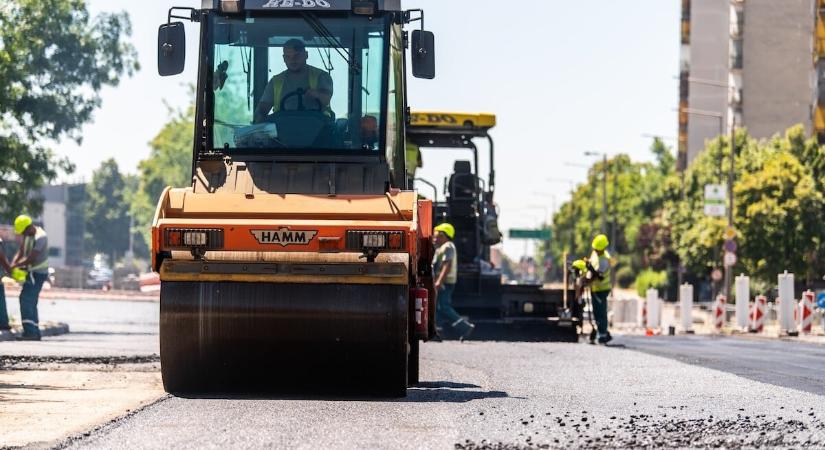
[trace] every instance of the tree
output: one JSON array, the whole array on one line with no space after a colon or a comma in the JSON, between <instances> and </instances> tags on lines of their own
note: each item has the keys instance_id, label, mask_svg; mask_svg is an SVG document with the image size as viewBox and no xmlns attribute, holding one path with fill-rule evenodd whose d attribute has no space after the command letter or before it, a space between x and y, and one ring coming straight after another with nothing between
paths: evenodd
<instances>
[{"instance_id":1,"label":"tree","mask_svg":"<svg viewBox=\"0 0 825 450\"><path fill-rule=\"evenodd\" d=\"M143 232L145 242L151 242L150 229L153 216L159 197L166 186L183 187L191 185L192 149L192 142L194 130L194 106L184 111L173 112L170 120L150 143L151 150L150 156L139 164L139 180L136 193L132 197L132 212L135 216L135 223Z\"/></svg>"},{"instance_id":2,"label":"tree","mask_svg":"<svg viewBox=\"0 0 825 450\"><path fill-rule=\"evenodd\" d=\"M98 169L94 171L91 182L87 185L86 214L86 238L87 254L104 253L111 258L113 264L116 260L117 255L123 255L129 247L129 204L125 201L126 191L126 183L114 159L108 159L102 163Z\"/></svg>"},{"instance_id":3,"label":"tree","mask_svg":"<svg viewBox=\"0 0 825 450\"><path fill-rule=\"evenodd\" d=\"M90 17L84 0L6 0L0 8L0 151L3 155L0 162L0 219L8 220L22 211L38 214L42 204L36 199L30 202L30 194L56 178L60 171L69 172L74 168L67 160L59 160L43 142L67 138L81 142L81 126L90 121L94 110L100 105L99 91L104 86L116 86L123 75L131 75L138 67L135 49L124 39L131 34L131 25L127 14L102 14L94 18Z\"/></svg>"}]
</instances>

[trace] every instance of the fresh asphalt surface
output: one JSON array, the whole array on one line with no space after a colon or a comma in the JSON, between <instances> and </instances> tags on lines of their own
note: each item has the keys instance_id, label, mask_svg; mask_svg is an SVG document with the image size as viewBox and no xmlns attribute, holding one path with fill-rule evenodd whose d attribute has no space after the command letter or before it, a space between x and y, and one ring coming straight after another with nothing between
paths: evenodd
<instances>
[{"instance_id":1,"label":"fresh asphalt surface","mask_svg":"<svg viewBox=\"0 0 825 450\"><path fill-rule=\"evenodd\" d=\"M825 448L825 381L825 347L789 342L693 337L618 337L614 347L556 343L455 342L429 343L422 346L422 383L408 390L406 399L391 399L271 395L227 398L187 398L165 397L149 407L81 436L60 443L59 447L82 448L581 448L667 446L671 447L782 448ZM41 304L42 319L67 321L75 333L34 343L0 342L0 356L34 354L44 357L137 357L157 354L157 303L58 301Z\"/></svg>"}]
</instances>

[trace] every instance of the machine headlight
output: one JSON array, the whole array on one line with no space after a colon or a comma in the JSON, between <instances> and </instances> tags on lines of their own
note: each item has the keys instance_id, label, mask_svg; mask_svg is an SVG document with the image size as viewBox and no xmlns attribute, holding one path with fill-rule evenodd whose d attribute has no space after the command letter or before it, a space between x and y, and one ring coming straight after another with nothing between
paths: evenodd
<instances>
[{"instance_id":1,"label":"machine headlight","mask_svg":"<svg viewBox=\"0 0 825 450\"><path fill-rule=\"evenodd\" d=\"M402 250L404 243L403 232L399 231L357 231L351 230L347 232L347 249L359 251L363 250Z\"/></svg>"},{"instance_id":2,"label":"machine headlight","mask_svg":"<svg viewBox=\"0 0 825 450\"><path fill-rule=\"evenodd\" d=\"M166 247L175 249L188 248L199 248L218 249L223 247L223 229L195 229L167 228L164 233L165 237L164 240Z\"/></svg>"}]
</instances>

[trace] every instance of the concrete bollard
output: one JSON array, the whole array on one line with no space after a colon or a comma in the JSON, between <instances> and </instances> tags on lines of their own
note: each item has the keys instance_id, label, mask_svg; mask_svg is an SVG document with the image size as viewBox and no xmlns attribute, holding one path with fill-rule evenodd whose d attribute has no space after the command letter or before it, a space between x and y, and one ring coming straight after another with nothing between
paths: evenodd
<instances>
[{"instance_id":1,"label":"concrete bollard","mask_svg":"<svg viewBox=\"0 0 825 450\"><path fill-rule=\"evenodd\" d=\"M693 321L692 315L693 299L693 286L686 283L681 286L679 290L680 310L682 330L685 333L693 333L692 327Z\"/></svg>"},{"instance_id":2,"label":"concrete bollard","mask_svg":"<svg viewBox=\"0 0 825 450\"><path fill-rule=\"evenodd\" d=\"M813 320L813 313L815 293L809 290L803 293L802 300L799 305L799 318L800 320L799 331L805 334L809 334L812 332Z\"/></svg>"},{"instance_id":3,"label":"concrete bollard","mask_svg":"<svg viewBox=\"0 0 825 450\"><path fill-rule=\"evenodd\" d=\"M714 302L713 317L714 328L718 331L722 330L726 322L725 318L726 310L726 306L727 300L725 295L719 294Z\"/></svg>"},{"instance_id":4,"label":"concrete bollard","mask_svg":"<svg viewBox=\"0 0 825 450\"><path fill-rule=\"evenodd\" d=\"M786 272L778 275L778 296L777 300L778 304L779 322L780 333L796 334L796 326L794 317L795 313L795 302L796 304L794 289L794 274Z\"/></svg>"},{"instance_id":5,"label":"concrete bollard","mask_svg":"<svg viewBox=\"0 0 825 450\"><path fill-rule=\"evenodd\" d=\"M737 328L744 330L748 329L749 315L750 285L749 278L743 274L735 279L735 312Z\"/></svg>"},{"instance_id":6,"label":"concrete bollard","mask_svg":"<svg viewBox=\"0 0 825 450\"><path fill-rule=\"evenodd\" d=\"M646 299L639 299L637 306L637 310L638 326L644 328L647 326L647 318L648 310L647 303Z\"/></svg>"},{"instance_id":7,"label":"concrete bollard","mask_svg":"<svg viewBox=\"0 0 825 450\"><path fill-rule=\"evenodd\" d=\"M647 309L647 328L660 328L661 307L658 294L658 290L652 288L647 290L646 297Z\"/></svg>"}]
</instances>

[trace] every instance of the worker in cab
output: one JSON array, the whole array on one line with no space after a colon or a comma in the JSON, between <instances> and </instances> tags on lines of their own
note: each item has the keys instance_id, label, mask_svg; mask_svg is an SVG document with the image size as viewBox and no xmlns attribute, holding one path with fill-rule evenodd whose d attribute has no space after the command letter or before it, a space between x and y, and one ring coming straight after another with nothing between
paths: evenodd
<instances>
[{"instance_id":1,"label":"worker in cab","mask_svg":"<svg viewBox=\"0 0 825 450\"><path fill-rule=\"evenodd\" d=\"M432 263L434 280L434 286L436 290L436 323L438 327L447 332L451 336L456 336L461 340L468 338L476 327L457 313L452 304L452 295L457 281L458 257L456 248L453 242L455 235L455 229L451 224L441 223L434 228L433 238L435 250Z\"/></svg>"},{"instance_id":2,"label":"worker in cab","mask_svg":"<svg viewBox=\"0 0 825 450\"><path fill-rule=\"evenodd\" d=\"M304 42L298 39L290 39L283 46L283 58L287 69L271 78L267 85L255 111L254 118L255 123L263 123L270 112L276 113L282 110L293 111L302 108L306 110L320 110L332 115L330 104L333 93L333 82L331 77L326 71L307 64L308 54Z\"/></svg>"},{"instance_id":3,"label":"worker in cab","mask_svg":"<svg viewBox=\"0 0 825 450\"><path fill-rule=\"evenodd\" d=\"M608 238L603 234L599 234L592 240L592 252L586 263L587 269L591 272L593 277L590 281L590 287L593 312L597 327L598 333L598 342L603 344L607 343L613 339L608 330L608 300L611 290L611 268L610 255L607 250L609 243Z\"/></svg>"},{"instance_id":4,"label":"worker in cab","mask_svg":"<svg viewBox=\"0 0 825 450\"><path fill-rule=\"evenodd\" d=\"M39 326L38 310L37 306L41 289L48 278L48 238L44 229L33 224L32 218L27 215L19 215L14 222L14 232L22 237L22 242L11 264L12 270L18 273L24 272L24 281L19 298L23 329L22 340L40 340L41 336Z\"/></svg>"},{"instance_id":5,"label":"worker in cab","mask_svg":"<svg viewBox=\"0 0 825 450\"><path fill-rule=\"evenodd\" d=\"M2 282L0 282L0 331L6 331L10 330L9 320L7 311L4 286ZM0 238L0 280L4 276L12 276L12 267L6 256L2 238Z\"/></svg>"},{"instance_id":6,"label":"worker in cab","mask_svg":"<svg viewBox=\"0 0 825 450\"><path fill-rule=\"evenodd\" d=\"M408 181L408 186L413 186L417 170L419 168L423 167L420 146L408 140L405 147L405 162Z\"/></svg>"}]
</instances>

